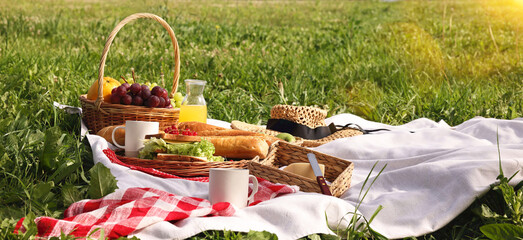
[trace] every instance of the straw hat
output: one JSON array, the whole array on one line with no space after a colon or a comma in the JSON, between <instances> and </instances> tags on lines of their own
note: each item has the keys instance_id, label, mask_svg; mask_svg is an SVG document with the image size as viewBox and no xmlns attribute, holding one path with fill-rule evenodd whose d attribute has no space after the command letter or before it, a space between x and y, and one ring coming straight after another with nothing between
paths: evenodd
<instances>
[{"instance_id":1,"label":"straw hat","mask_svg":"<svg viewBox=\"0 0 523 240\"><path fill-rule=\"evenodd\" d=\"M231 128L261 133L272 136L275 136L283 132L287 132L295 135L297 142L306 147L315 147L339 138L351 137L364 134L359 129L347 128L338 129L332 124L328 126L325 123L325 119L327 115L327 111L322 109L306 106L275 105L271 110L271 116L266 127L246 123L239 121L231 121ZM314 133L318 136L322 137L315 139Z\"/></svg>"}]
</instances>

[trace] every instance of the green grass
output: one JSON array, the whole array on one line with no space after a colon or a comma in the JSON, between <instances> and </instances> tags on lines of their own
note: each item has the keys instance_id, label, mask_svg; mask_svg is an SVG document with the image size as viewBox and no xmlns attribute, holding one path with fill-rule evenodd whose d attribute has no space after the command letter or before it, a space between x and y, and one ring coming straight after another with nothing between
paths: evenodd
<instances>
[{"instance_id":1,"label":"green grass","mask_svg":"<svg viewBox=\"0 0 523 240\"><path fill-rule=\"evenodd\" d=\"M88 147L79 138L79 117L53 109L53 101L80 107L78 96L85 93L97 76L98 64L106 38L114 26L124 17L137 12L150 12L163 17L173 28L179 42L181 53L181 80L192 78L207 80L206 96L210 117L226 121L239 120L254 123L265 123L272 105L279 104L315 105L328 109L329 115L348 112L370 120L398 125L423 117L456 125L475 116L509 119L523 116L523 3L517 0L477 1L404 1L396 2L354 1L137 1L133 4L127 1L0 1L0 90L0 197L0 236L8 236L16 220L31 213L38 215L60 216L71 201L85 197L92 162ZM105 68L106 76L129 75L133 66L141 80L160 83L160 73L165 72L166 87L170 88L173 71L172 50L167 32L153 20L139 20L124 27L117 36L109 53ZM482 236L476 225L482 221L467 212L441 231L419 239L455 239L453 233L462 226L473 237ZM58 146L51 157L68 168L73 173L62 177L57 176L56 171L43 169L42 161L46 138ZM51 195L40 193L50 189ZM185 92L185 87L181 84L180 91ZM65 188L70 195L63 194Z\"/></svg>"}]
</instances>

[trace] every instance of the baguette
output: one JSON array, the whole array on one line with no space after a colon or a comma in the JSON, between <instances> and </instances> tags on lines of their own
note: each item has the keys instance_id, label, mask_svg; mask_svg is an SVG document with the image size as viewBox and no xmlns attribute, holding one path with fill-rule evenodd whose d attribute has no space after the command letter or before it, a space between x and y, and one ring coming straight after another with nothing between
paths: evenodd
<instances>
[{"instance_id":1,"label":"baguette","mask_svg":"<svg viewBox=\"0 0 523 240\"><path fill-rule=\"evenodd\" d=\"M266 158L268 154L269 146L265 140L256 136L209 136L203 137L214 145L215 149L215 156L222 156L227 158L246 159L250 159L258 156L262 159Z\"/></svg>"},{"instance_id":2,"label":"baguette","mask_svg":"<svg viewBox=\"0 0 523 240\"><path fill-rule=\"evenodd\" d=\"M158 138L164 139L164 141L169 142L197 142L201 141L201 137L197 136L177 135L173 134L161 133L159 133L157 134L146 135L145 138L145 139L149 139L153 137Z\"/></svg>"},{"instance_id":3,"label":"baguette","mask_svg":"<svg viewBox=\"0 0 523 240\"><path fill-rule=\"evenodd\" d=\"M199 122L180 122L182 123L178 123L178 129L189 129L193 131L199 132L209 130L224 130L227 128L224 128L208 124Z\"/></svg>"},{"instance_id":4,"label":"baguette","mask_svg":"<svg viewBox=\"0 0 523 240\"><path fill-rule=\"evenodd\" d=\"M273 144L275 142L280 140L282 140L276 137L254 132L242 130L232 129L225 129L223 130L206 130L199 132L198 133L199 136L255 136L262 139L267 142L269 146Z\"/></svg>"},{"instance_id":5,"label":"baguette","mask_svg":"<svg viewBox=\"0 0 523 240\"><path fill-rule=\"evenodd\" d=\"M204 130L196 133L200 136L262 136L263 134L248 131L232 129L219 129L215 130Z\"/></svg>"},{"instance_id":6,"label":"baguette","mask_svg":"<svg viewBox=\"0 0 523 240\"><path fill-rule=\"evenodd\" d=\"M103 128L97 132L97 136L98 135L102 137L107 141L113 144L115 143L112 140L112 133L115 128L119 126L124 126L122 125L115 125L113 126L108 126ZM125 145L125 128L119 128L115 133L115 138L116 142L120 145Z\"/></svg>"}]
</instances>

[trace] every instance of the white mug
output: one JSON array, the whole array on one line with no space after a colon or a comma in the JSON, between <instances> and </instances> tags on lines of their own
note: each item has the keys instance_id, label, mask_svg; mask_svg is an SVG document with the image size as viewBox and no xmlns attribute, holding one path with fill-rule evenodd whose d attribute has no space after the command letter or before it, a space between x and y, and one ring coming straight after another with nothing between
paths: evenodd
<instances>
[{"instance_id":1,"label":"white mug","mask_svg":"<svg viewBox=\"0 0 523 240\"><path fill-rule=\"evenodd\" d=\"M228 202L238 208L242 208L247 206L252 201L255 194L258 190L258 182L255 176L249 174L249 169L211 168L209 171L209 199L212 205L219 202ZM251 179L253 183L253 188L252 192L248 197L249 183L249 179Z\"/></svg>"},{"instance_id":2,"label":"white mug","mask_svg":"<svg viewBox=\"0 0 523 240\"><path fill-rule=\"evenodd\" d=\"M153 134L157 134L159 131L159 122L134 121L126 121L125 126L119 126L114 129L112 133L112 139L114 144L118 147L125 149L125 156L130 157L137 157L140 149L144 147L143 141L146 135ZM115 131L120 128L125 128L125 146L120 146L115 140Z\"/></svg>"}]
</instances>

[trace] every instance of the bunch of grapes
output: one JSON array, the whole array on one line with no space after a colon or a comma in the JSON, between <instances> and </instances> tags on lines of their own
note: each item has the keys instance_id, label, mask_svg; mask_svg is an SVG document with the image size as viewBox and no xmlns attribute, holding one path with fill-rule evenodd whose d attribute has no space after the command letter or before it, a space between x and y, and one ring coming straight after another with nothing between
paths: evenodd
<instances>
[{"instance_id":1,"label":"bunch of grapes","mask_svg":"<svg viewBox=\"0 0 523 240\"><path fill-rule=\"evenodd\" d=\"M180 135L189 136L197 136L197 132L196 131L192 131L189 129L188 128L183 130L180 129L179 130L175 124L164 129L164 132L168 134Z\"/></svg>"},{"instance_id":2,"label":"bunch of grapes","mask_svg":"<svg viewBox=\"0 0 523 240\"><path fill-rule=\"evenodd\" d=\"M181 92L176 92L171 101L173 106L177 108L180 108L181 105L184 98L184 97Z\"/></svg>"},{"instance_id":3,"label":"bunch of grapes","mask_svg":"<svg viewBox=\"0 0 523 240\"><path fill-rule=\"evenodd\" d=\"M156 86L151 89L146 85L141 85L138 83L128 84L130 83L124 83L118 87L112 89L111 99L111 103L116 104L143 106L154 108L173 108L171 101L168 96L168 92L163 88L159 86Z\"/></svg>"}]
</instances>

